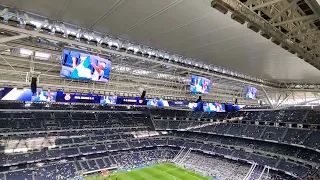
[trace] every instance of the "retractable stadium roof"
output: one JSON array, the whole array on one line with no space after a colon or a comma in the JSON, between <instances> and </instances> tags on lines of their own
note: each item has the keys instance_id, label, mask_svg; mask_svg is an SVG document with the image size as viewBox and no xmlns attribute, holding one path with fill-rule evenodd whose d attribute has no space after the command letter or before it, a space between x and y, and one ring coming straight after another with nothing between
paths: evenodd
<instances>
[{"instance_id":1,"label":"retractable stadium roof","mask_svg":"<svg viewBox=\"0 0 320 180\"><path fill-rule=\"evenodd\" d=\"M203 67L207 65L218 66L230 69L223 71L227 74L214 80L215 84L224 83L227 88L233 87L233 91L238 91L253 82L257 86L265 87L266 92L279 88L286 88L290 90L304 90L317 91L320 83L318 53L318 23L319 17L316 11L310 8L310 2L301 0L241 0L242 4L236 0L205 0L201 1L189 0L108 0L95 0L91 1L81 0L59 0L55 1L43 0L31 0L27 1L11 0L0 0L3 8L8 7L10 12L14 12L9 17L21 17L25 24L28 20L40 24L46 19L52 24L52 28L70 27L74 33L89 36L100 34L125 40L129 44L137 43L140 48L147 46L164 54L170 53L199 62L192 64ZM144 61L142 63L136 62L135 66L140 66L144 68L152 67L159 72L168 72L177 71L179 76L187 77L196 72L188 71L184 72L179 68L162 64L162 69L155 65L151 66ZM7 43L10 47L21 48L22 39ZM232 76L229 82L225 84L224 78ZM245 74L244 78L239 78L238 74ZM100 35L100 40L106 37ZM25 18L25 11L29 18ZM54 54L58 55L58 49ZM250 81L248 77L254 77Z\"/></svg>"}]
</instances>

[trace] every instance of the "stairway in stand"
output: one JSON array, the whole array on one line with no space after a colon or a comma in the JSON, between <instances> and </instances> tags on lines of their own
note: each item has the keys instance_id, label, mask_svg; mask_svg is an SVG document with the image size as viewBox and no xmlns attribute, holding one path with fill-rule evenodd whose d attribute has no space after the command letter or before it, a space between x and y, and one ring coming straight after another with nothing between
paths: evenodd
<instances>
[{"instance_id":1,"label":"stairway in stand","mask_svg":"<svg viewBox=\"0 0 320 180\"><path fill-rule=\"evenodd\" d=\"M181 148L177 155L173 158L172 162L176 164L182 164L183 161L187 158L191 151L191 149L188 149L184 147L182 148Z\"/></svg>"}]
</instances>

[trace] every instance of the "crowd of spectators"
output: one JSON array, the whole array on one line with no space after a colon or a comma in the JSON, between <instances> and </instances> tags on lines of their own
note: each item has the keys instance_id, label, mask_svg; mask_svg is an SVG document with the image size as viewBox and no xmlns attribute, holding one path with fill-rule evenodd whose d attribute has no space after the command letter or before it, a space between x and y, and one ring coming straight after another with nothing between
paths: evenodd
<instances>
[{"instance_id":1,"label":"crowd of spectators","mask_svg":"<svg viewBox=\"0 0 320 180\"><path fill-rule=\"evenodd\" d=\"M196 123L192 121L164 120L154 120L155 127L159 130L178 130L182 129L181 126L185 127L187 123L190 127L194 126L196 128L189 128L188 131L205 133L208 134L214 134L232 136L252 139L267 140L281 143L285 144L302 145L311 148L320 150L320 139L318 138L320 135L320 130L315 129L299 128L291 128L288 126L264 125L259 125L247 123L241 123L237 122L233 123L218 123L198 122ZM197 127L193 124L197 124L199 123L205 124L201 127Z\"/></svg>"},{"instance_id":2,"label":"crowd of spectators","mask_svg":"<svg viewBox=\"0 0 320 180\"><path fill-rule=\"evenodd\" d=\"M149 109L134 107L129 109L125 106L117 107L91 106L81 107L84 111L75 111L71 108L61 110L61 106L71 106L62 104L56 104L53 110L43 108L39 111L25 110L25 104L21 105L21 111L14 111L9 109L19 109L9 104L4 111L0 111L0 178L8 180L21 179L32 180L67 179L74 176L106 168L124 169L161 162L169 161L174 158L180 149L184 148L224 157L229 157L249 163L257 163L262 166L267 166L287 172L295 176L304 177L313 172L315 167L319 167L320 161L320 148L319 131L316 129L281 126L277 124L269 124L249 123L254 120L259 122L263 121L294 122L309 122L318 123L316 112L307 110L296 112L292 110L282 111L219 113L204 113L185 111L161 109ZM222 167L212 171L206 170L208 165L204 165L198 170L203 173L207 172L211 175L222 176L236 174L238 170L243 170L248 166L238 166L239 164L228 165L228 160L210 158L213 162L230 167L228 172L220 172ZM192 153L184 162L186 166L196 163L201 163L203 158L209 158L205 155ZM136 134L147 134L142 138L138 138ZM4 106L0 102L0 109Z\"/></svg>"}]
</instances>

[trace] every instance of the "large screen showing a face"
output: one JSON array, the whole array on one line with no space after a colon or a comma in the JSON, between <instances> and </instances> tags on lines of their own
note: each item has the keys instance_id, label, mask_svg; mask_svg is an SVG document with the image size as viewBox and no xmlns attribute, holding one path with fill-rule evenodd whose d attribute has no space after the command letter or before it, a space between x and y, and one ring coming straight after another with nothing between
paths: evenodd
<instances>
[{"instance_id":1,"label":"large screen showing a face","mask_svg":"<svg viewBox=\"0 0 320 180\"><path fill-rule=\"evenodd\" d=\"M247 89L246 94L246 98L249 99L257 99L257 96L258 92L257 88L252 86L248 86Z\"/></svg>"},{"instance_id":2,"label":"large screen showing a face","mask_svg":"<svg viewBox=\"0 0 320 180\"><path fill-rule=\"evenodd\" d=\"M198 94L207 93L209 92L210 86L210 80L206 78L198 76L192 75L191 79L190 88L190 92Z\"/></svg>"},{"instance_id":3,"label":"large screen showing a face","mask_svg":"<svg viewBox=\"0 0 320 180\"><path fill-rule=\"evenodd\" d=\"M79 52L71 50L64 50L63 52L62 61L62 65L60 73L61 78L62 77L82 80L88 80L106 82L108 81L111 67L111 61L98 56Z\"/></svg>"}]
</instances>

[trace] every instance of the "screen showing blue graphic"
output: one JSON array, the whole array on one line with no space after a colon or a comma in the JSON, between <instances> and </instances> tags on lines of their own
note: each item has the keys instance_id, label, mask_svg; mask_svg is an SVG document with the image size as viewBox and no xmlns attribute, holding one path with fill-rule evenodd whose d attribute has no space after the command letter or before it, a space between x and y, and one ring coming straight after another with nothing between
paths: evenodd
<instances>
[{"instance_id":1,"label":"screen showing blue graphic","mask_svg":"<svg viewBox=\"0 0 320 180\"><path fill-rule=\"evenodd\" d=\"M195 111L202 111L204 110L203 107L204 109L203 104L202 102L195 103L191 103L191 101L188 105L189 108Z\"/></svg>"},{"instance_id":2,"label":"screen showing blue graphic","mask_svg":"<svg viewBox=\"0 0 320 180\"><path fill-rule=\"evenodd\" d=\"M120 104L135 105L147 105L147 100L145 99L141 99L140 101L140 97L131 98L129 97L117 97L117 99L116 104Z\"/></svg>"},{"instance_id":3,"label":"screen showing blue graphic","mask_svg":"<svg viewBox=\"0 0 320 180\"><path fill-rule=\"evenodd\" d=\"M154 106L165 107L169 106L169 104L167 100L163 100L161 97L161 99L153 98L154 99L150 99L147 101L147 105L150 106Z\"/></svg>"},{"instance_id":4,"label":"screen showing blue graphic","mask_svg":"<svg viewBox=\"0 0 320 180\"><path fill-rule=\"evenodd\" d=\"M225 108L227 112L232 112L241 110L244 106L245 105L231 104L227 104L226 103Z\"/></svg>"},{"instance_id":5,"label":"screen showing blue graphic","mask_svg":"<svg viewBox=\"0 0 320 180\"><path fill-rule=\"evenodd\" d=\"M33 93L30 91L32 90L27 88L21 89L6 87L0 91L1 97L0 95L1 100L6 100L27 101L31 101Z\"/></svg>"},{"instance_id":6,"label":"screen showing blue graphic","mask_svg":"<svg viewBox=\"0 0 320 180\"><path fill-rule=\"evenodd\" d=\"M20 101L26 101L45 102L55 102L56 94L56 93L49 90L48 91L44 91L41 89L37 89L37 92L33 94L31 90L32 89L27 88L21 89L5 87L1 90L0 91L0 100Z\"/></svg>"},{"instance_id":7,"label":"screen showing blue graphic","mask_svg":"<svg viewBox=\"0 0 320 180\"><path fill-rule=\"evenodd\" d=\"M169 106L176 107L188 107L189 103L189 101L168 101Z\"/></svg>"},{"instance_id":8,"label":"screen showing blue graphic","mask_svg":"<svg viewBox=\"0 0 320 180\"><path fill-rule=\"evenodd\" d=\"M226 112L225 107L225 105L224 104L214 103L203 103L203 106L204 112Z\"/></svg>"},{"instance_id":9,"label":"screen showing blue graphic","mask_svg":"<svg viewBox=\"0 0 320 180\"><path fill-rule=\"evenodd\" d=\"M101 96L100 103L103 104L117 104L117 96Z\"/></svg>"},{"instance_id":10,"label":"screen showing blue graphic","mask_svg":"<svg viewBox=\"0 0 320 180\"><path fill-rule=\"evenodd\" d=\"M56 92L53 92L49 90L48 91L44 91L41 89L37 89L37 92L36 93L32 95L32 101L37 102L55 102L56 100Z\"/></svg>"},{"instance_id":11,"label":"screen showing blue graphic","mask_svg":"<svg viewBox=\"0 0 320 180\"><path fill-rule=\"evenodd\" d=\"M191 79L190 88L190 92L198 94L207 93L209 92L210 88L210 80L206 78L198 76L192 75Z\"/></svg>"},{"instance_id":12,"label":"screen showing blue graphic","mask_svg":"<svg viewBox=\"0 0 320 180\"><path fill-rule=\"evenodd\" d=\"M216 106L215 108L214 103L203 103L203 106L204 112L216 112Z\"/></svg>"},{"instance_id":13,"label":"screen showing blue graphic","mask_svg":"<svg viewBox=\"0 0 320 180\"><path fill-rule=\"evenodd\" d=\"M252 86L248 86L247 89L246 94L246 98L249 99L257 99L257 96L258 92L257 88Z\"/></svg>"},{"instance_id":14,"label":"screen showing blue graphic","mask_svg":"<svg viewBox=\"0 0 320 180\"><path fill-rule=\"evenodd\" d=\"M61 91L58 91L56 95L56 102L60 102L81 103L100 103L100 100L101 96L89 94L81 94L69 93L65 93Z\"/></svg>"},{"instance_id":15,"label":"screen showing blue graphic","mask_svg":"<svg viewBox=\"0 0 320 180\"><path fill-rule=\"evenodd\" d=\"M66 93L61 91L55 92L49 91L51 90L44 91L41 89L37 89L37 92L33 94L30 89L27 88L21 89L6 87L0 90L0 100L21 101L46 102L57 102L80 103L86 103L107 104L105 105L111 104L134 105L143 105L163 107L180 107L178 108L188 107L194 111L215 112L228 112L237 111L241 109L244 105L230 104L225 104L201 102L177 101L172 100L170 101L155 98L151 99L140 99L140 97L129 97L107 96L103 96L88 94Z\"/></svg>"},{"instance_id":16,"label":"screen showing blue graphic","mask_svg":"<svg viewBox=\"0 0 320 180\"><path fill-rule=\"evenodd\" d=\"M109 78L109 74L111 69L111 61L98 56L93 55L70 50L65 50L63 51L62 60L62 65L60 73L61 78L62 77L83 80L89 80L96 81L107 82Z\"/></svg>"}]
</instances>

